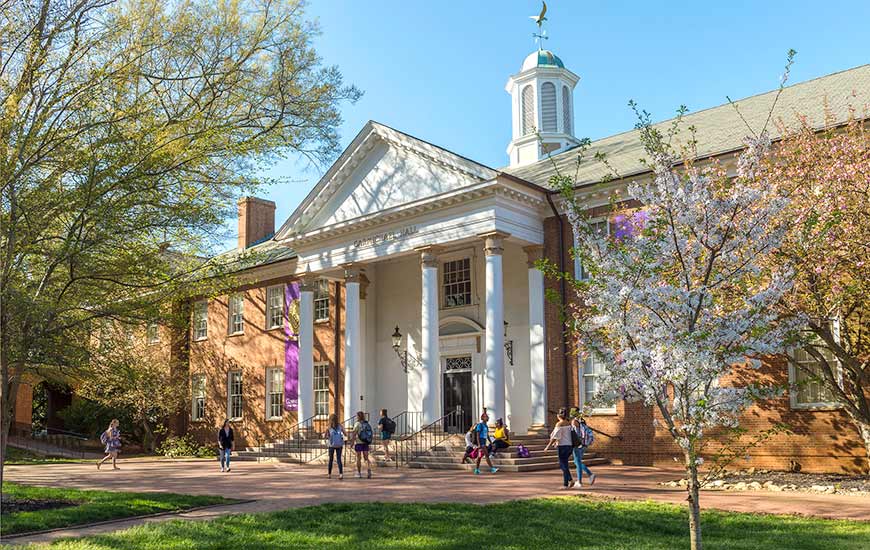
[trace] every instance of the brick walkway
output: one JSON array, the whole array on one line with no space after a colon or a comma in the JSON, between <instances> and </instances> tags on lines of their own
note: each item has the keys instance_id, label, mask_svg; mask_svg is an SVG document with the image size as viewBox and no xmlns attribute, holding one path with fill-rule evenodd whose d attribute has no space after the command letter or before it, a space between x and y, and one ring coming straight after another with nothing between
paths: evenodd
<instances>
[{"instance_id":1,"label":"brick walkway","mask_svg":"<svg viewBox=\"0 0 870 550\"><path fill-rule=\"evenodd\" d=\"M330 502L464 502L481 504L566 494L559 490L562 474L558 471L498 474L481 478L478 483L468 483L470 473L457 471L419 470L378 468L373 480L355 479L352 474L342 481L325 479L325 469L273 463L235 462L231 474L221 474L215 461L132 460L120 463L121 471L98 470L90 464L6 466L5 477L9 481L35 485L126 491L158 491L192 494L216 494L255 502L213 508L146 519L122 521L104 525L65 530L13 540L15 544L50 541L62 537L77 537L113 531L144 523L177 519L210 519L231 513L264 512ZM870 498L857 496L762 492L731 493L706 491L702 493L702 507L733 511L807 515L870 521ZM685 493L680 489L659 486L658 482L681 477L678 471L636 467L606 466L593 469L599 476L595 487L584 487L583 492L593 495L633 500L652 500L677 503L685 502Z\"/></svg>"}]
</instances>

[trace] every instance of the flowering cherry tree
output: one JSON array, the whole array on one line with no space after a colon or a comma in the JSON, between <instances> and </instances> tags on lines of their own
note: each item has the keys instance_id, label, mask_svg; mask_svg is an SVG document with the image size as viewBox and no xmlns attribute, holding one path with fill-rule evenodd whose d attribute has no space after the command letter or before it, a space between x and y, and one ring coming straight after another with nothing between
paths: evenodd
<instances>
[{"instance_id":1,"label":"flowering cherry tree","mask_svg":"<svg viewBox=\"0 0 870 550\"><path fill-rule=\"evenodd\" d=\"M728 376L736 366L759 367L759 357L780 352L795 325L780 320L775 306L791 288L792 270L788 263L771 264L768 260L783 242L787 227L780 216L789 198L766 180L762 164L771 149L766 133L748 139L733 168L716 162L702 166L693 163L692 139L684 148L670 145L678 136L681 116L672 127L660 130L645 117L638 126L653 176L628 186L629 196L641 204L641 209L619 215L610 236L594 230L584 213L587 207L574 197L572 179L560 176L555 178L568 203L568 216L578 238L577 251L588 277L574 283L579 299L571 320L582 350L600 357L610 367L601 380L599 396L619 394L623 399L638 401L657 408L661 421L681 449L688 479L689 523L692 549L701 549L698 469L712 428L737 426L740 414L757 396L754 388L729 385Z\"/></svg>"},{"instance_id":2,"label":"flowering cherry tree","mask_svg":"<svg viewBox=\"0 0 870 550\"><path fill-rule=\"evenodd\" d=\"M847 125L818 132L806 120L777 146L776 154L766 166L769 179L791 196L790 206L784 213L791 226L781 249L781 255L774 258L795 266L795 285L782 304L786 314L805 317L807 322L802 345L818 366L811 371L802 373L802 379L821 383L830 397L849 415L864 441L870 472L870 133L856 114ZM805 365L795 363L795 369L806 369Z\"/></svg>"}]
</instances>

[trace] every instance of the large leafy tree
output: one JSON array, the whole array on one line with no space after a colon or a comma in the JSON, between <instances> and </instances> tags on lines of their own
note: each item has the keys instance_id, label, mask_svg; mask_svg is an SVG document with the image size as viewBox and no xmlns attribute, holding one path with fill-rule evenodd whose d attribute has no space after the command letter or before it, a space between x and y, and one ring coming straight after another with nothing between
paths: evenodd
<instances>
[{"instance_id":1,"label":"large leafy tree","mask_svg":"<svg viewBox=\"0 0 870 550\"><path fill-rule=\"evenodd\" d=\"M358 99L359 91L344 84L337 68L325 66L310 43L318 28L307 20L300 0L255 0L234 2L145 0L0 0L0 205L0 416L2 420L0 455L4 454L18 383L27 372L49 377L58 372L68 375L91 363L96 321L129 324L165 317L168 304L198 290L192 282L203 268L202 254L212 245L234 196L260 183L261 166L284 155L301 153L314 161L326 161L336 151L341 101Z\"/></svg>"},{"instance_id":2,"label":"large leafy tree","mask_svg":"<svg viewBox=\"0 0 870 550\"><path fill-rule=\"evenodd\" d=\"M805 318L808 330L804 332L803 347L819 366L800 377L804 383L821 383L852 420L864 441L870 471L870 137L865 124L856 117L847 124L818 132L805 120L778 145L776 154L767 165L768 178L793 198L784 214L791 226L777 260L796 266L794 290L787 294L783 303L785 314ZM795 362L795 369L805 368L805 364Z\"/></svg>"}]
</instances>

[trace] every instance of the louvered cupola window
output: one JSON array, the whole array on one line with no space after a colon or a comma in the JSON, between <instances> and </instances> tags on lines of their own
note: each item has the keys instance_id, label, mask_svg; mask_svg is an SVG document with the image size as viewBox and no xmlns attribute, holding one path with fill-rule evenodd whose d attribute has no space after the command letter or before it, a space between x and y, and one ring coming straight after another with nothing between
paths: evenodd
<instances>
[{"instance_id":1,"label":"louvered cupola window","mask_svg":"<svg viewBox=\"0 0 870 550\"><path fill-rule=\"evenodd\" d=\"M557 109L556 92L555 85L550 82L544 82L541 87L542 130L548 132L555 132L557 129Z\"/></svg>"},{"instance_id":2,"label":"louvered cupola window","mask_svg":"<svg viewBox=\"0 0 870 550\"><path fill-rule=\"evenodd\" d=\"M522 91L521 95L522 123L522 135L530 134L535 132L535 123L534 119L535 113L535 104L534 90L531 85L527 85Z\"/></svg>"},{"instance_id":3,"label":"louvered cupola window","mask_svg":"<svg viewBox=\"0 0 870 550\"><path fill-rule=\"evenodd\" d=\"M563 86L562 95L563 123L563 132L570 135L573 135L572 131L571 100L570 91L567 86Z\"/></svg>"}]
</instances>

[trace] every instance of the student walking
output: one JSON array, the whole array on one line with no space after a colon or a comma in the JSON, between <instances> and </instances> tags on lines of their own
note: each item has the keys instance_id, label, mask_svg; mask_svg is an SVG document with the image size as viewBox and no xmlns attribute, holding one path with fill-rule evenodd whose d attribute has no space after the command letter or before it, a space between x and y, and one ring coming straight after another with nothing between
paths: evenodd
<instances>
[{"instance_id":1,"label":"student walking","mask_svg":"<svg viewBox=\"0 0 870 550\"><path fill-rule=\"evenodd\" d=\"M562 489L571 489L574 485L571 475L569 461L573 451L572 436L572 429L571 424L568 420L568 415L567 410L563 408L559 412L557 416L558 420L550 436L550 440L544 450L546 453L553 445L557 446L559 465L563 475L563 485Z\"/></svg>"},{"instance_id":2,"label":"student walking","mask_svg":"<svg viewBox=\"0 0 870 550\"><path fill-rule=\"evenodd\" d=\"M118 419L113 419L106 430L100 436L101 442L106 445L104 453L107 455L97 463L97 469L99 470L104 462L111 458L114 471L119 469L117 463L117 458L121 448L120 432Z\"/></svg>"},{"instance_id":3,"label":"student walking","mask_svg":"<svg viewBox=\"0 0 870 550\"><path fill-rule=\"evenodd\" d=\"M221 472L230 472L230 460L231 454L234 448L234 433L231 425L229 419L225 419L224 423L218 433L219 455L219 459L221 467Z\"/></svg>"},{"instance_id":4,"label":"student walking","mask_svg":"<svg viewBox=\"0 0 870 550\"><path fill-rule=\"evenodd\" d=\"M343 469L342 456L344 443L346 436L343 426L339 423L337 414L333 413L329 415L328 426L325 436L328 442L328 478L331 478L333 466L334 457L337 463L339 475L339 480L343 480Z\"/></svg>"},{"instance_id":5,"label":"student walking","mask_svg":"<svg viewBox=\"0 0 870 550\"><path fill-rule=\"evenodd\" d=\"M387 409L381 409L380 414L380 418L378 422L378 427L380 432L384 447L385 461L391 461L392 459L390 455L390 441L396 429L396 423L387 414Z\"/></svg>"},{"instance_id":6,"label":"student walking","mask_svg":"<svg viewBox=\"0 0 870 550\"><path fill-rule=\"evenodd\" d=\"M580 445L573 447L573 458L577 473L577 488L582 487L582 476L584 471L588 476L590 485L595 484L596 476L583 462L583 457L586 450L594 440L594 435L591 429L586 424L584 419L578 415L572 418L572 428L579 438Z\"/></svg>"},{"instance_id":7,"label":"student walking","mask_svg":"<svg viewBox=\"0 0 870 550\"><path fill-rule=\"evenodd\" d=\"M502 418L496 419L496 426L494 432L494 439L492 445L492 455L494 456L501 451L510 447L511 444L510 439L510 433Z\"/></svg>"},{"instance_id":8,"label":"student walking","mask_svg":"<svg viewBox=\"0 0 870 550\"><path fill-rule=\"evenodd\" d=\"M481 421L475 427L475 444L477 448L477 453L474 474L479 476L480 472L480 462L484 457L491 473L494 474L499 470L492 465L490 454L490 450L488 446L489 436L489 428L487 424L489 418L486 412L482 412L480 419Z\"/></svg>"},{"instance_id":9,"label":"student walking","mask_svg":"<svg viewBox=\"0 0 870 550\"><path fill-rule=\"evenodd\" d=\"M354 444L354 450L356 454L356 470L357 468L356 478L362 478L361 467L362 460L365 461L367 468L367 478L371 479L372 475L371 466L369 455L370 448L373 438L373 431L371 426L365 418L365 412L359 411L356 415L356 421L352 434L352 441Z\"/></svg>"},{"instance_id":10,"label":"student walking","mask_svg":"<svg viewBox=\"0 0 870 550\"><path fill-rule=\"evenodd\" d=\"M476 425L472 425L467 431L465 435L465 452L462 458L462 463L465 464L472 455L474 451L475 433L475 429Z\"/></svg>"}]
</instances>

